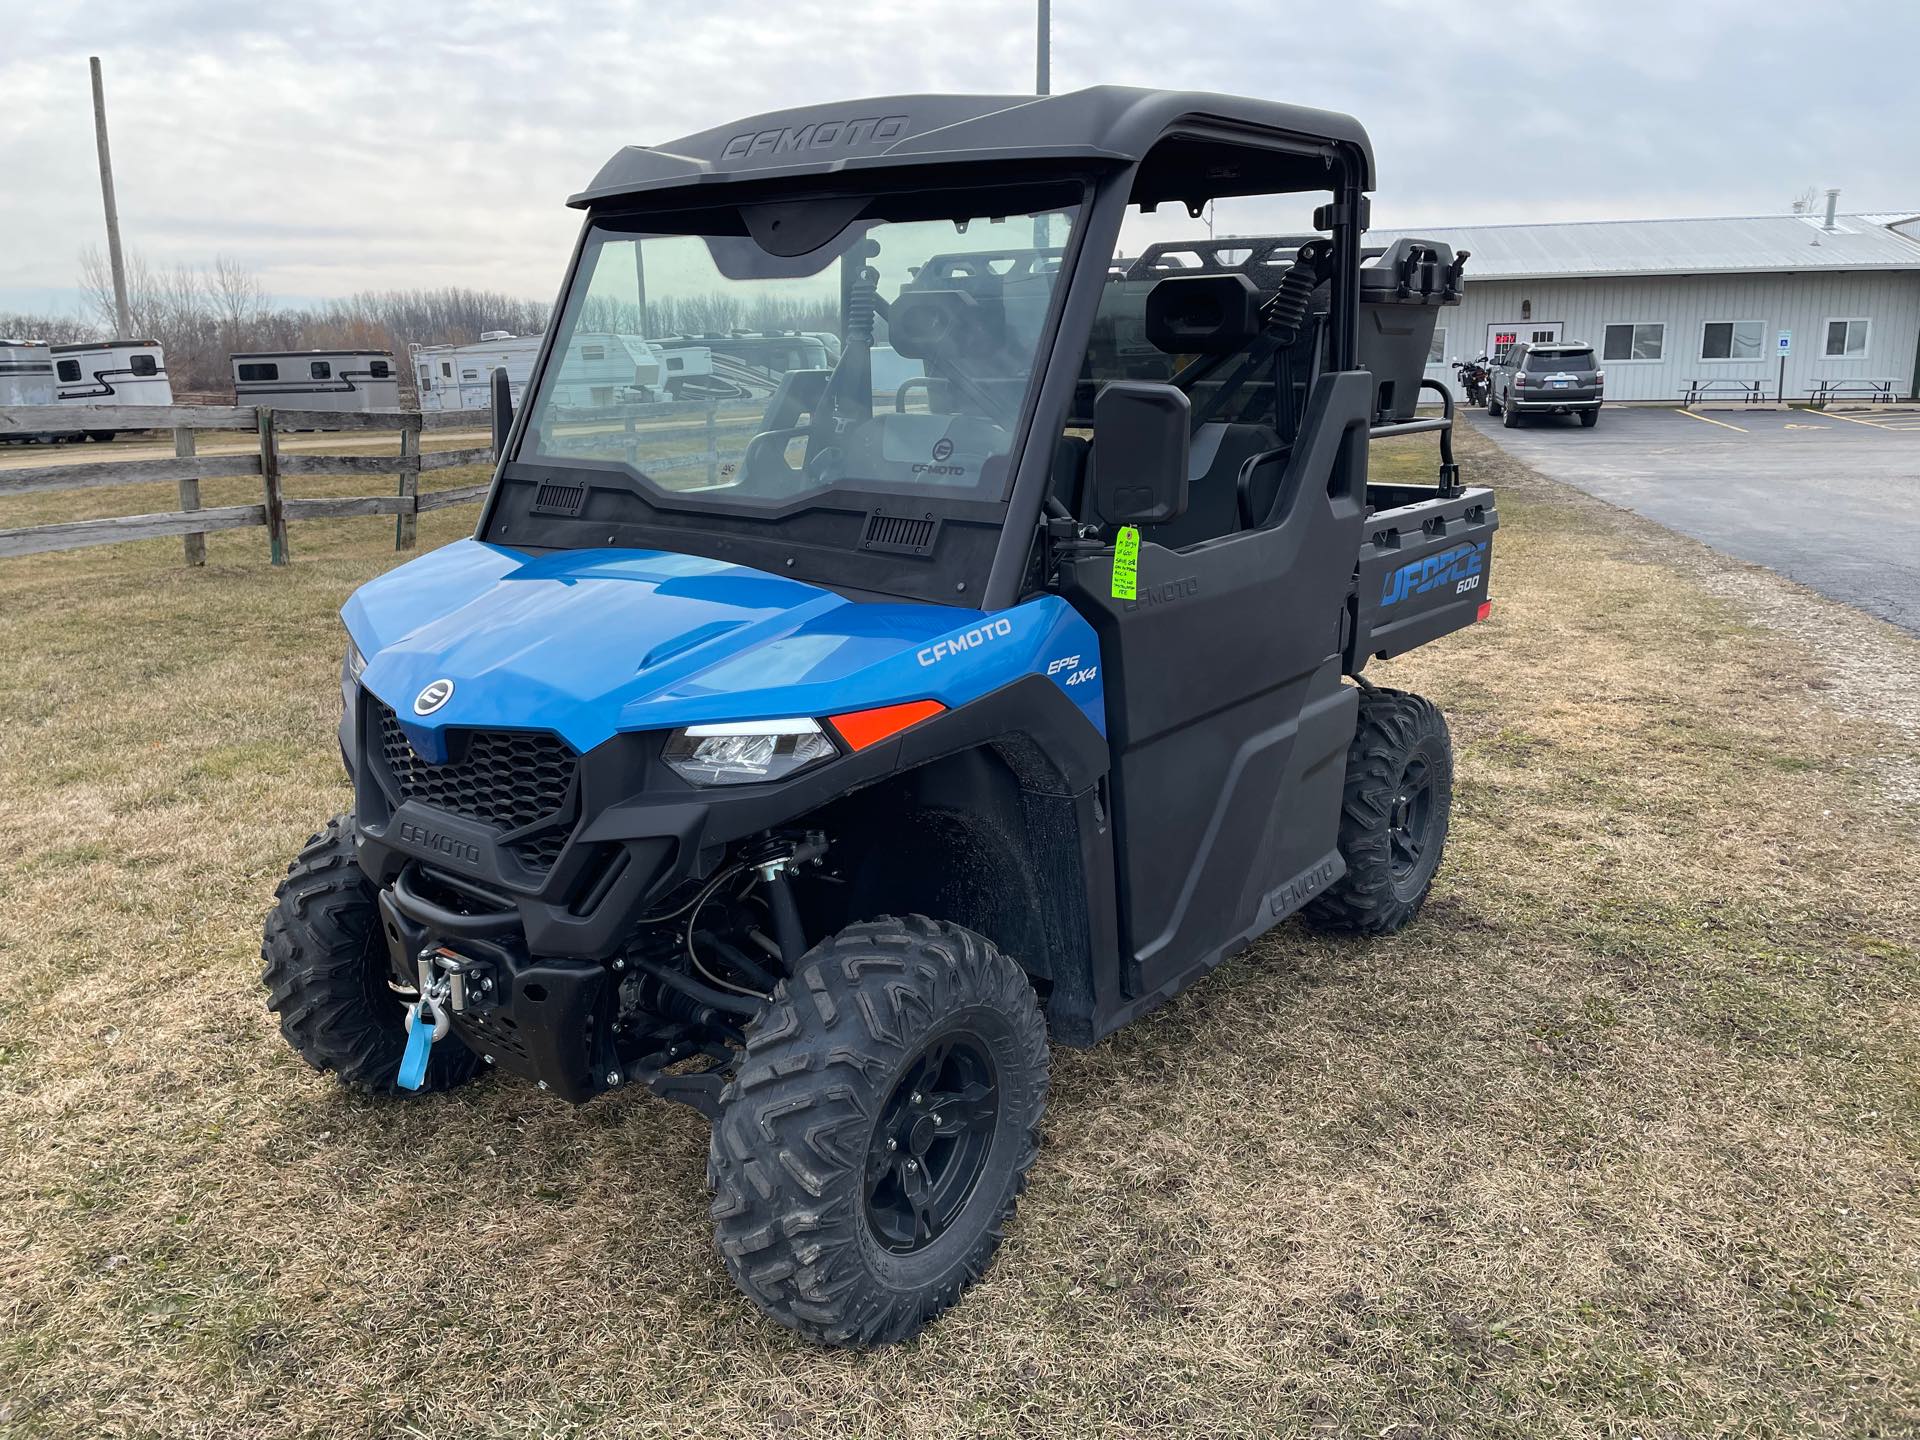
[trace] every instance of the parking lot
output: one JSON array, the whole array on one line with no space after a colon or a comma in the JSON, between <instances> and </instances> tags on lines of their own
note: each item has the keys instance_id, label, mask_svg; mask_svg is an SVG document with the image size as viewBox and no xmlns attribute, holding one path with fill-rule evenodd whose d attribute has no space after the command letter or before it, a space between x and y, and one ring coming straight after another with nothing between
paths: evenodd
<instances>
[{"instance_id":1,"label":"parking lot","mask_svg":"<svg viewBox=\"0 0 1920 1440\"><path fill-rule=\"evenodd\" d=\"M1513 431L1475 411L1471 421L1520 460L1566 483L1915 632L1920 631L1920 412L1899 409L1873 413L1704 411L1610 407L1594 429L1583 429L1571 417L1533 417Z\"/></svg>"}]
</instances>

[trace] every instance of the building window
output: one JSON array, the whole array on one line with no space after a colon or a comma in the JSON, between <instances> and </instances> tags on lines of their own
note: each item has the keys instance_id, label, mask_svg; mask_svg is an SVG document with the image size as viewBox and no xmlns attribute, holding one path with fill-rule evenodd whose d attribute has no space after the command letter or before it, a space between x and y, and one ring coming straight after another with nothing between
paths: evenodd
<instances>
[{"instance_id":1,"label":"building window","mask_svg":"<svg viewBox=\"0 0 1920 1440\"><path fill-rule=\"evenodd\" d=\"M451 363L447 361L441 361L441 372L443 377L448 378L452 378L453 372Z\"/></svg>"},{"instance_id":2,"label":"building window","mask_svg":"<svg viewBox=\"0 0 1920 1440\"><path fill-rule=\"evenodd\" d=\"M1827 321L1824 351L1824 358L1849 359L1861 359L1867 355L1870 324L1867 319L1831 319Z\"/></svg>"},{"instance_id":3,"label":"building window","mask_svg":"<svg viewBox=\"0 0 1920 1440\"><path fill-rule=\"evenodd\" d=\"M424 392L433 390L433 385L430 367L422 366L420 372L420 388Z\"/></svg>"},{"instance_id":4,"label":"building window","mask_svg":"<svg viewBox=\"0 0 1920 1440\"><path fill-rule=\"evenodd\" d=\"M460 377L464 380L477 380L479 377L479 372L475 369L463 369Z\"/></svg>"},{"instance_id":5,"label":"building window","mask_svg":"<svg viewBox=\"0 0 1920 1440\"><path fill-rule=\"evenodd\" d=\"M132 355L129 360L129 370L134 377L149 378L158 375L158 363L153 355L143 353Z\"/></svg>"},{"instance_id":6,"label":"building window","mask_svg":"<svg viewBox=\"0 0 1920 1440\"><path fill-rule=\"evenodd\" d=\"M1750 361L1761 358L1764 326L1759 320L1733 322L1707 322L1703 328L1701 359L1708 360Z\"/></svg>"},{"instance_id":7,"label":"building window","mask_svg":"<svg viewBox=\"0 0 1920 1440\"><path fill-rule=\"evenodd\" d=\"M69 359L62 359L57 364L57 379L63 383L73 383L81 380L81 367L77 361Z\"/></svg>"},{"instance_id":8,"label":"building window","mask_svg":"<svg viewBox=\"0 0 1920 1440\"><path fill-rule=\"evenodd\" d=\"M593 362L604 361L606 356L605 347L601 345L583 345L580 352L582 361Z\"/></svg>"},{"instance_id":9,"label":"building window","mask_svg":"<svg viewBox=\"0 0 1920 1440\"><path fill-rule=\"evenodd\" d=\"M279 372L277 363L266 362L264 363L243 363L238 366L238 379L243 382L270 382L279 380Z\"/></svg>"},{"instance_id":10,"label":"building window","mask_svg":"<svg viewBox=\"0 0 1920 1440\"><path fill-rule=\"evenodd\" d=\"M1608 362L1645 361L1657 361L1663 359L1664 339L1664 323L1620 323L1606 325L1604 329L1603 359Z\"/></svg>"},{"instance_id":11,"label":"building window","mask_svg":"<svg viewBox=\"0 0 1920 1440\"><path fill-rule=\"evenodd\" d=\"M1436 326L1429 347L1426 364L1432 366L1444 363L1448 328L1444 326Z\"/></svg>"},{"instance_id":12,"label":"building window","mask_svg":"<svg viewBox=\"0 0 1920 1440\"><path fill-rule=\"evenodd\" d=\"M332 376L332 372L330 362L317 360L310 362L310 377L316 380L329 380Z\"/></svg>"},{"instance_id":13,"label":"building window","mask_svg":"<svg viewBox=\"0 0 1920 1440\"><path fill-rule=\"evenodd\" d=\"M375 379L386 379L391 377L391 370L388 361L376 359L370 362L368 369L369 377Z\"/></svg>"}]
</instances>

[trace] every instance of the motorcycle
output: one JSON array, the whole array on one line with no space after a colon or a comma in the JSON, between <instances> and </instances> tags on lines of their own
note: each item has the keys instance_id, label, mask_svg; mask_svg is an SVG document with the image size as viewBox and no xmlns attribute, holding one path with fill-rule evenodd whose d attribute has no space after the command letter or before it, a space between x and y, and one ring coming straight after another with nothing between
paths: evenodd
<instances>
[{"instance_id":1,"label":"motorcycle","mask_svg":"<svg viewBox=\"0 0 1920 1440\"><path fill-rule=\"evenodd\" d=\"M1452 367L1463 390L1468 406L1477 407L1483 405L1487 397L1490 374L1487 364L1488 357L1483 355L1472 361L1453 361Z\"/></svg>"}]
</instances>

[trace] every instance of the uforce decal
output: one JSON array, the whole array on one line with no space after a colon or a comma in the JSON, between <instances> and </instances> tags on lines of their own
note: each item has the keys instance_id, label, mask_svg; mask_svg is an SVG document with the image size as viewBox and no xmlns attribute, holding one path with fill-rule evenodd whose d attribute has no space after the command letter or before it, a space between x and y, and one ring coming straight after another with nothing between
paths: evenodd
<instances>
[{"instance_id":1,"label":"uforce decal","mask_svg":"<svg viewBox=\"0 0 1920 1440\"><path fill-rule=\"evenodd\" d=\"M1380 603L1384 608L1408 597L1427 593L1443 586L1453 585L1457 594L1476 587L1484 569L1488 545L1487 541L1457 545L1447 550L1406 564L1391 572L1386 578Z\"/></svg>"},{"instance_id":2,"label":"uforce decal","mask_svg":"<svg viewBox=\"0 0 1920 1440\"><path fill-rule=\"evenodd\" d=\"M887 143L904 136L910 123L905 114L810 123L800 126L737 134L726 141L721 158L733 160L757 156Z\"/></svg>"},{"instance_id":3,"label":"uforce decal","mask_svg":"<svg viewBox=\"0 0 1920 1440\"><path fill-rule=\"evenodd\" d=\"M917 653L917 659L922 666L931 666L950 656L970 650L995 639L1011 636L1013 629L1012 621L1004 617L997 617L969 630L922 648Z\"/></svg>"}]
</instances>

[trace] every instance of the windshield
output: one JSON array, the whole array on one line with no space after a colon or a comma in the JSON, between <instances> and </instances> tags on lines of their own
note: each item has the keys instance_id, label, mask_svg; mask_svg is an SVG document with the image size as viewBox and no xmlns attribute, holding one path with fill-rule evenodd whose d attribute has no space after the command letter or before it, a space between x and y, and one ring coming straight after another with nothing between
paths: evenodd
<instances>
[{"instance_id":1,"label":"windshield","mask_svg":"<svg viewBox=\"0 0 1920 1440\"><path fill-rule=\"evenodd\" d=\"M783 506L814 492L850 490L965 500L1004 499L1014 440L1078 205L1065 204L994 216L926 195L842 198L598 221L591 227L519 450L519 459L623 471L644 487L696 505L703 497L754 507Z\"/></svg>"},{"instance_id":2,"label":"windshield","mask_svg":"<svg viewBox=\"0 0 1920 1440\"><path fill-rule=\"evenodd\" d=\"M1589 370L1595 368L1591 350L1569 351L1565 350L1547 351L1534 350L1527 353L1525 369L1529 373L1541 373Z\"/></svg>"}]
</instances>

